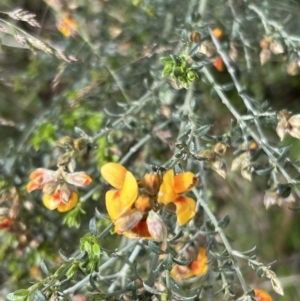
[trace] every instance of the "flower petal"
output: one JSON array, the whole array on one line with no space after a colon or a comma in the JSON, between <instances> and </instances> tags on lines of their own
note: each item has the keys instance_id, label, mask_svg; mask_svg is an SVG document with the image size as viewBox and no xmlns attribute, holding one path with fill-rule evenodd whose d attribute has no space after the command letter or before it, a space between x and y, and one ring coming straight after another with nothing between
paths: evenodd
<instances>
[{"instance_id":1,"label":"flower petal","mask_svg":"<svg viewBox=\"0 0 300 301\"><path fill-rule=\"evenodd\" d=\"M122 234L127 237L132 239L135 238L140 238L140 237L148 239L153 239L150 234L148 228L146 221L140 221L131 231L127 231Z\"/></svg>"},{"instance_id":2,"label":"flower petal","mask_svg":"<svg viewBox=\"0 0 300 301\"><path fill-rule=\"evenodd\" d=\"M120 197L121 205L123 209L122 213L124 213L131 209L132 206L136 200L138 196L138 186L137 182L135 178L131 172L127 171L125 175L125 177L122 189L120 191Z\"/></svg>"},{"instance_id":3,"label":"flower petal","mask_svg":"<svg viewBox=\"0 0 300 301\"><path fill-rule=\"evenodd\" d=\"M61 212L66 212L72 210L76 205L78 201L78 194L74 191L72 191L69 199L68 203L60 202L59 206L57 208L58 211Z\"/></svg>"},{"instance_id":4,"label":"flower petal","mask_svg":"<svg viewBox=\"0 0 300 301\"><path fill-rule=\"evenodd\" d=\"M171 272L171 276L175 279L186 279L190 278L194 276L192 270L187 266L176 265L172 268Z\"/></svg>"},{"instance_id":5,"label":"flower petal","mask_svg":"<svg viewBox=\"0 0 300 301\"><path fill-rule=\"evenodd\" d=\"M201 276L206 274L208 270L208 259L206 255L206 250L204 247L200 247L199 251L198 252L197 260L190 262L192 263L188 266L183 266L175 265L171 271L171 276L175 279L187 279L196 276Z\"/></svg>"},{"instance_id":6,"label":"flower petal","mask_svg":"<svg viewBox=\"0 0 300 301\"><path fill-rule=\"evenodd\" d=\"M254 289L255 293L255 297L256 297L258 301L271 301L273 300L269 293L261 289Z\"/></svg>"},{"instance_id":7,"label":"flower petal","mask_svg":"<svg viewBox=\"0 0 300 301\"><path fill-rule=\"evenodd\" d=\"M134 207L139 210L143 212L147 212L151 210L153 208L154 202L150 195L146 194L140 194L134 204Z\"/></svg>"},{"instance_id":8,"label":"flower petal","mask_svg":"<svg viewBox=\"0 0 300 301\"><path fill-rule=\"evenodd\" d=\"M200 247L197 258L197 260L192 262L190 266L191 271L192 271L194 276L201 276L207 273L208 269L208 259L206 253L206 248L202 247Z\"/></svg>"},{"instance_id":9,"label":"flower petal","mask_svg":"<svg viewBox=\"0 0 300 301\"><path fill-rule=\"evenodd\" d=\"M38 168L40 169L37 169L30 174L30 181L27 186L27 191L30 192L31 192L36 189L41 189L44 184L45 183L56 179L57 177L57 171L54 171L42 168Z\"/></svg>"},{"instance_id":10,"label":"flower petal","mask_svg":"<svg viewBox=\"0 0 300 301\"><path fill-rule=\"evenodd\" d=\"M122 205L120 198L120 191L118 190L110 190L106 192L105 200L106 198L106 208L110 217L113 222L119 218L122 214L123 210Z\"/></svg>"},{"instance_id":11,"label":"flower petal","mask_svg":"<svg viewBox=\"0 0 300 301\"><path fill-rule=\"evenodd\" d=\"M0 229L4 229L10 227L10 225L14 222L9 218L5 217L1 217L0 215Z\"/></svg>"},{"instance_id":12,"label":"flower petal","mask_svg":"<svg viewBox=\"0 0 300 301\"><path fill-rule=\"evenodd\" d=\"M29 192L29 193L37 189L41 189L42 187L42 186L40 182L30 181L27 185L27 192Z\"/></svg>"},{"instance_id":13,"label":"flower petal","mask_svg":"<svg viewBox=\"0 0 300 301\"><path fill-rule=\"evenodd\" d=\"M49 195L45 194L43 196L43 203L46 208L50 210L52 210L57 209L57 208L61 202L59 192L55 192L53 195Z\"/></svg>"},{"instance_id":14,"label":"flower petal","mask_svg":"<svg viewBox=\"0 0 300 301\"><path fill-rule=\"evenodd\" d=\"M144 213L136 209L133 209L127 212L116 220L114 224L115 224L115 232L119 234L123 234L126 231L128 231L135 227L139 221L143 218Z\"/></svg>"},{"instance_id":15,"label":"flower petal","mask_svg":"<svg viewBox=\"0 0 300 301\"><path fill-rule=\"evenodd\" d=\"M157 200L158 202L166 205L174 201L176 197L176 195L174 191L174 171L171 169L165 173L163 177L163 181L160 187L160 189L158 193L158 198Z\"/></svg>"},{"instance_id":16,"label":"flower petal","mask_svg":"<svg viewBox=\"0 0 300 301\"><path fill-rule=\"evenodd\" d=\"M176 205L176 209L177 221L180 226L184 225L195 216L196 210L196 205L195 201L191 198L182 196L178 196L175 201L174 204Z\"/></svg>"},{"instance_id":17,"label":"flower petal","mask_svg":"<svg viewBox=\"0 0 300 301\"><path fill-rule=\"evenodd\" d=\"M175 176L174 181L174 190L176 194L179 194L184 193L191 190L192 188L196 186L198 181L194 174L191 172L183 172L185 173L180 173Z\"/></svg>"},{"instance_id":18,"label":"flower petal","mask_svg":"<svg viewBox=\"0 0 300 301\"><path fill-rule=\"evenodd\" d=\"M122 188L124 183L127 171L126 168L121 165L117 163L116 163L111 162L106 164L101 167L101 173L104 179L112 186L118 189Z\"/></svg>"},{"instance_id":19,"label":"flower petal","mask_svg":"<svg viewBox=\"0 0 300 301\"><path fill-rule=\"evenodd\" d=\"M72 173L66 173L64 176L65 180L70 184L81 187L89 185L92 181L92 179L84 172L76 172Z\"/></svg>"}]
</instances>

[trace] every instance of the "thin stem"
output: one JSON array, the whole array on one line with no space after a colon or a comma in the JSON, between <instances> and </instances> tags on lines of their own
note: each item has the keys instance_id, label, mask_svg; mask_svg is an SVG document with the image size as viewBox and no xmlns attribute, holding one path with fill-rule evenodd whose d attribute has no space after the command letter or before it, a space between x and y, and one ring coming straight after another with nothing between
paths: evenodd
<instances>
[{"instance_id":1,"label":"thin stem","mask_svg":"<svg viewBox=\"0 0 300 301\"><path fill-rule=\"evenodd\" d=\"M214 215L209 208L207 203L201 198L199 193L195 187L192 191L200 204L214 226L215 227L215 231L219 233L219 234L228 253L232 260L232 264L243 290L245 294L248 290L246 283L238 265L237 264L234 258L232 253L233 251L231 246L225 234L222 229L222 228L219 227L218 222Z\"/></svg>"},{"instance_id":2,"label":"thin stem","mask_svg":"<svg viewBox=\"0 0 300 301\"><path fill-rule=\"evenodd\" d=\"M127 274L127 273L131 266L127 263L126 263L118 274L119 277L111 284L107 291L110 292L114 291L119 281L118 280L120 277L122 281L122 287L126 286L125 285L125 281ZM128 260L131 263L133 263L138 255L142 248L140 245L136 245L130 256Z\"/></svg>"}]
</instances>

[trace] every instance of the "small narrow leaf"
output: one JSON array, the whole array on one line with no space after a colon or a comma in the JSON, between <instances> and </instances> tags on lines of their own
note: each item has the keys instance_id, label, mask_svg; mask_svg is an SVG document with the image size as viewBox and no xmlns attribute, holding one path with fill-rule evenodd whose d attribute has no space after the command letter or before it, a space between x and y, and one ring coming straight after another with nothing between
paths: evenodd
<instances>
[{"instance_id":1,"label":"small narrow leaf","mask_svg":"<svg viewBox=\"0 0 300 301\"><path fill-rule=\"evenodd\" d=\"M67 257L63 254L62 253L60 249L59 252L59 253L61 257L63 260L64 261L69 261L69 258Z\"/></svg>"},{"instance_id":2,"label":"small narrow leaf","mask_svg":"<svg viewBox=\"0 0 300 301\"><path fill-rule=\"evenodd\" d=\"M258 277L261 278L265 275L265 273L264 269L259 267L256 272Z\"/></svg>"},{"instance_id":3,"label":"small narrow leaf","mask_svg":"<svg viewBox=\"0 0 300 301\"><path fill-rule=\"evenodd\" d=\"M144 285L145 290L153 294L161 294L161 292L155 288L151 287L144 282L143 283L143 287Z\"/></svg>"},{"instance_id":4,"label":"small narrow leaf","mask_svg":"<svg viewBox=\"0 0 300 301\"><path fill-rule=\"evenodd\" d=\"M89 230L92 235L97 236L97 225L96 218L94 217L90 220L89 225Z\"/></svg>"},{"instance_id":5,"label":"small narrow leaf","mask_svg":"<svg viewBox=\"0 0 300 301\"><path fill-rule=\"evenodd\" d=\"M278 193L282 198L286 198L289 197L290 193L291 193L291 189L290 184L278 184L277 189L278 187Z\"/></svg>"},{"instance_id":6,"label":"small narrow leaf","mask_svg":"<svg viewBox=\"0 0 300 301\"><path fill-rule=\"evenodd\" d=\"M256 170L255 171L256 174L261 176L268 175L269 175L274 168L274 166L270 166L270 167L264 169Z\"/></svg>"},{"instance_id":7,"label":"small narrow leaf","mask_svg":"<svg viewBox=\"0 0 300 301\"><path fill-rule=\"evenodd\" d=\"M178 265L185 266L189 265L191 262L192 261L181 261L175 258L172 259L174 263Z\"/></svg>"},{"instance_id":8,"label":"small narrow leaf","mask_svg":"<svg viewBox=\"0 0 300 301\"><path fill-rule=\"evenodd\" d=\"M200 137L205 136L203 135L207 134L211 127L211 125L205 125L201 126L193 132L193 136Z\"/></svg>"},{"instance_id":9,"label":"small narrow leaf","mask_svg":"<svg viewBox=\"0 0 300 301\"><path fill-rule=\"evenodd\" d=\"M93 289L98 292L101 292L99 288L97 286L94 279L92 273L89 278L89 281Z\"/></svg>"},{"instance_id":10,"label":"small narrow leaf","mask_svg":"<svg viewBox=\"0 0 300 301\"><path fill-rule=\"evenodd\" d=\"M40 290L37 290L35 293L35 300L38 301L47 301L46 297L44 296Z\"/></svg>"},{"instance_id":11,"label":"small narrow leaf","mask_svg":"<svg viewBox=\"0 0 300 301\"><path fill-rule=\"evenodd\" d=\"M172 290L179 292L183 291L182 290L182 289L172 277L170 277L170 282Z\"/></svg>"},{"instance_id":12,"label":"small narrow leaf","mask_svg":"<svg viewBox=\"0 0 300 301\"><path fill-rule=\"evenodd\" d=\"M43 272L47 277L48 275L49 277L50 273L44 261L42 260L40 263L40 267Z\"/></svg>"},{"instance_id":13,"label":"small narrow leaf","mask_svg":"<svg viewBox=\"0 0 300 301\"><path fill-rule=\"evenodd\" d=\"M224 229L225 228L227 227L230 222L230 218L227 214L218 224L219 227Z\"/></svg>"},{"instance_id":14,"label":"small narrow leaf","mask_svg":"<svg viewBox=\"0 0 300 301\"><path fill-rule=\"evenodd\" d=\"M154 253L160 255L165 253L161 250L161 244L153 241L148 241L148 246L150 250Z\"/></svg>"},{"instance_id":15,"label":"small narrow leaf","mask_svg":"<svg viewBox=\"0 0 300 301\"><path fill-rule=\"evenodd\" d=\"M15 291L13 294L16 296L27 296L29 294L29 290L27 289L22 289Z\"/></svg>"}]
</instances>

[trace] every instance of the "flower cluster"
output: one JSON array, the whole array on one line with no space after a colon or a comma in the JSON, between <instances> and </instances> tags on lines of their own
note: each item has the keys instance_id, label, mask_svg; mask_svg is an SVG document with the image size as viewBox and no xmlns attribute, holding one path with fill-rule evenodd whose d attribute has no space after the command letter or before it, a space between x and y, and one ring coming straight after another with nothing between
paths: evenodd
<instances>
[{"instance_id":1,"label":"flower cluster","mask_svg":"<svg viewBox=\"0 0 300 301\"><path fill-rule=\"evenodd\" d=\"M27 191L30 192L37 189L43 189L43 202L46 208L50 210L56 209L60 212L65 212L69 211L75 207L78 201L78 195L77 190L75 186L83 187L88 185L93 181L86 173L82 172L77 172L69 173L65 171L63 167L61 167L55 171L47 169L41 168L36 170L30 174L30 181L27 186Z\"/></svg>"},{"instance_id":2,"label":"flower cluster","mask_svg":"<svg viewBox=\"0 0 300 301\"><path fill-rule=\"evenodd\" d=\"M101 167L101 173L105 180L116 189L107 191L106 196L106 207L109 215L115 226L115 232L131 238L142 237L159 241L163 241L166 237L166 228L162 220L156 212L162 207L170 211L176 211L178 225L185 224L194 217L196 210L196 205L194 199L181 195L190 190L197 184L197 180L194 174L190 172L184 172L174 175L174 170L168 170L163 177L158 173L147 173L141 180L137 181L131 172L121 165L116 163L107 163Z\"/></svg>"},{"instance_id":3,"label":"flower cluster","mask_svg":"<svg viewBox=\"0 0 300 301\"><path fill-rule=\"evenodd\" d=\"M278 117L279 121L277 126L276 131L281 140L283 140L285 136L286 133L288 133L295 138L300 139L300 116L299 114L291 116L291 113L286 110L283 110L278 113Z\"/></svg>"}]
</instances>

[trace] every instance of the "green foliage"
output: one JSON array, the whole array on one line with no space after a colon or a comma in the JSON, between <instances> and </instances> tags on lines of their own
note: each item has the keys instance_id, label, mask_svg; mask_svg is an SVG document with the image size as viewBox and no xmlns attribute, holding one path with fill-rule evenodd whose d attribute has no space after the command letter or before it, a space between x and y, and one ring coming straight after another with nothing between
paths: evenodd
<instances>
[{"instance_id":1,"label":"green foliage","mask_svg":"<svg viewBox=\"0 0 300 301\"><path fill-rule=\"evenodd\" d=\"M162 56L161 61L164 65L164 67L162 75L165 76L169 76L173 79L177 80L183 87L187 88L191 82L195 81L198 77L197 73L192 67L188 57L187 56L182 54L183 55L175 56L173 55L169 57L163 57Z\"/></svg>"},{"instance_id":2,"label":"green foliage","mask_svg":"<svg viewBox=\"0 0 300 301\"><path fill-rule=\"evenodd\" d=\"M36 150L40 149L43 145L48 144L51 148L55 143L55 137L57 130L57 126L48 122L45 122L40 125L36 130L35 128L34 134L31 139L31 143L35 150Z\"/></svg>"}]
</instances>

